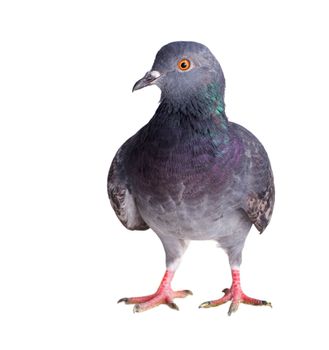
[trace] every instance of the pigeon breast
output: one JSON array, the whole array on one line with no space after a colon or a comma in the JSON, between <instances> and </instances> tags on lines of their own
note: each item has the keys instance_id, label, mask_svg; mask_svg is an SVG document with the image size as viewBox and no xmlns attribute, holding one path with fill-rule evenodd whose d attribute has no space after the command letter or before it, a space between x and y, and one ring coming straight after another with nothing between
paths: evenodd
<instances>
[{"instance_id":1,"label":"pigeon breast","mask_svg":"<svg viewBox=\"0 0 329 350\"><path fill-rule=\"evenodd\" d=\"M169 114L168 109L161 107L151 121L133 137L129 153L126 158L126 167L138 209L144 220L154 231L192 239L209 239L218 237L225 226L225 220L231 221L236 209L240 204L243 191L239 186L245 186L241 180L244 171L242 157L244 151L242 142L230 131L229 124L225 125L213 117L203 119L193 118L193 114L186 115L182 113Z\"/></svg>"}]
</instances>

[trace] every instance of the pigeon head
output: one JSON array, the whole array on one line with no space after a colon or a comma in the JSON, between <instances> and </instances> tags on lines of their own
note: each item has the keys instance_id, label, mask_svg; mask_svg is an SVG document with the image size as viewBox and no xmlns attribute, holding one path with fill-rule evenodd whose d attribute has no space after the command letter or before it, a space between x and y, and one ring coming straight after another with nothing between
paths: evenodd
<instances>
[{"instance_id":1,"label":"pigeon head","mask_svg":"<svg viewBox=\"0 0 329 350\"><path fill-rule=\"evenodd\" d=\"M199 43L184 41L170 43L162 47L157 54L151 70L146 73L144 77L136 82L133 88L134 91L150 85L156 85L162 90L161 100L168 99L182 103L201 96L205 96L213 100L224 100L225 80L221 67L217 60L207 47Z\"/></svg>"}]
</instances>

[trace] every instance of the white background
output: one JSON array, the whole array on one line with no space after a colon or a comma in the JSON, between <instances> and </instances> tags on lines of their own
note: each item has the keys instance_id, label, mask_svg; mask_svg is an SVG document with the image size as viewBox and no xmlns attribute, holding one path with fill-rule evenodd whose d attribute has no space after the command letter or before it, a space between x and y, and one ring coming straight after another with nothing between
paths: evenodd
<instances>
[{"instance_id":1,"label":"white background","mask_svg":"<svg viewBox=\"0 0 329 350\"><path fill-rule=\"evenodd\" d=\"M202 348L259 349L298 348L328 349L328 285L328 95L328 12L325 1L149 1L1 1L0 10L0 167L0 349L151 349ZM119 146L149 120L156 108L160 93L156 86L131 94L132 85L150 68L157 50L163 45L173 40L194 40L206 44L220 61L227 80L226 102L228 119L242 124L256 134L267 148L275 174L277 197L273 221L261 237L253 228L246 244L242 269L242 286L247 294L272 301L273 309L241 305L237 314L227 317L228 305L206 310L197 309L201 302L221 296L221 290L231 284L228 260L214 242L192 242L172 283L175 289L191 289L195 295L177 301L181 311L177 312L163 306L141 314L132 314L132 307L115 303L120 297L141 295L155 291L164 272L164 254L161 244L151 231L129 233L119 222L110 207L106 191L106 179L111 160Z\"/></svg>"}]
</instances>

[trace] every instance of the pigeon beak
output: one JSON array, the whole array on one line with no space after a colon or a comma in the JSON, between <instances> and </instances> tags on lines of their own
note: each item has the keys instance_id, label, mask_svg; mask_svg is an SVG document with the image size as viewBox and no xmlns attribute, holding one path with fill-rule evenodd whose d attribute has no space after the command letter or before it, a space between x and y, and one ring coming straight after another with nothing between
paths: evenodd
<instances>
[{"instance_id":1,"label":"pigeon beak","mask_svg":"<svg viewBox=\"0 0 329 350\"><path fill-rule=\"evenodd\" d=\"M160 77L161 74L159 72L154 70L155 71L151 71L147 72L143 78L137 81L133 87L132 91L134 92L135 91L150 85L154 84L156 80Z\"/></svg>"}]
</instances>

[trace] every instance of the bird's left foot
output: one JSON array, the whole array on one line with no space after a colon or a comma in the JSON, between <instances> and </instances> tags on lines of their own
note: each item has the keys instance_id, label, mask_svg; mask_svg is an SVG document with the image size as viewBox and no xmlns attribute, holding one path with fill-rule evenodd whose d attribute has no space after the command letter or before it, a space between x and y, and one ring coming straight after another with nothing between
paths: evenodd
<instances>
[{"instance_id":1,"label":"bird's left foot","mask_svg":"<svg viewBox=\"0 0 329 350\"><path fill-rule=\"evenodd\" d=\"M240 304L241 303L258 306L268 306L272 307L271 303L266 301L248 297L248 296L243 293L240 284L240 277L239 270L232 270L232 275L233 281L232 285L230 289L227 288L223 290L224 296L218 299L210 301L205 302L200 305L199 308L206 308L215 307L223 304L229 301L232 301L228 312L229 317L232 313L237 311Z\"/></svg>"},{"instance_id":2,"label":"bird's left foot","mask_svg":"<svg viewBox=\"0 0 329 350\"><path fill-rule=\"evenodd\" d=\"M238 291L234 289L230 288L230 289L227 288L223 290L223 291L225 295L222 298L215 300L205 302L200 305L199 308L206 308L215 307L223 304L231 300L232 300L228 313L229 317L232 313L237 311L240 303L248 304L250 305L261 306L263 305L272 307L271 303L266 301L252 298L249 297L242 292L242 290Z\"/></svg>"}]
</instances>

